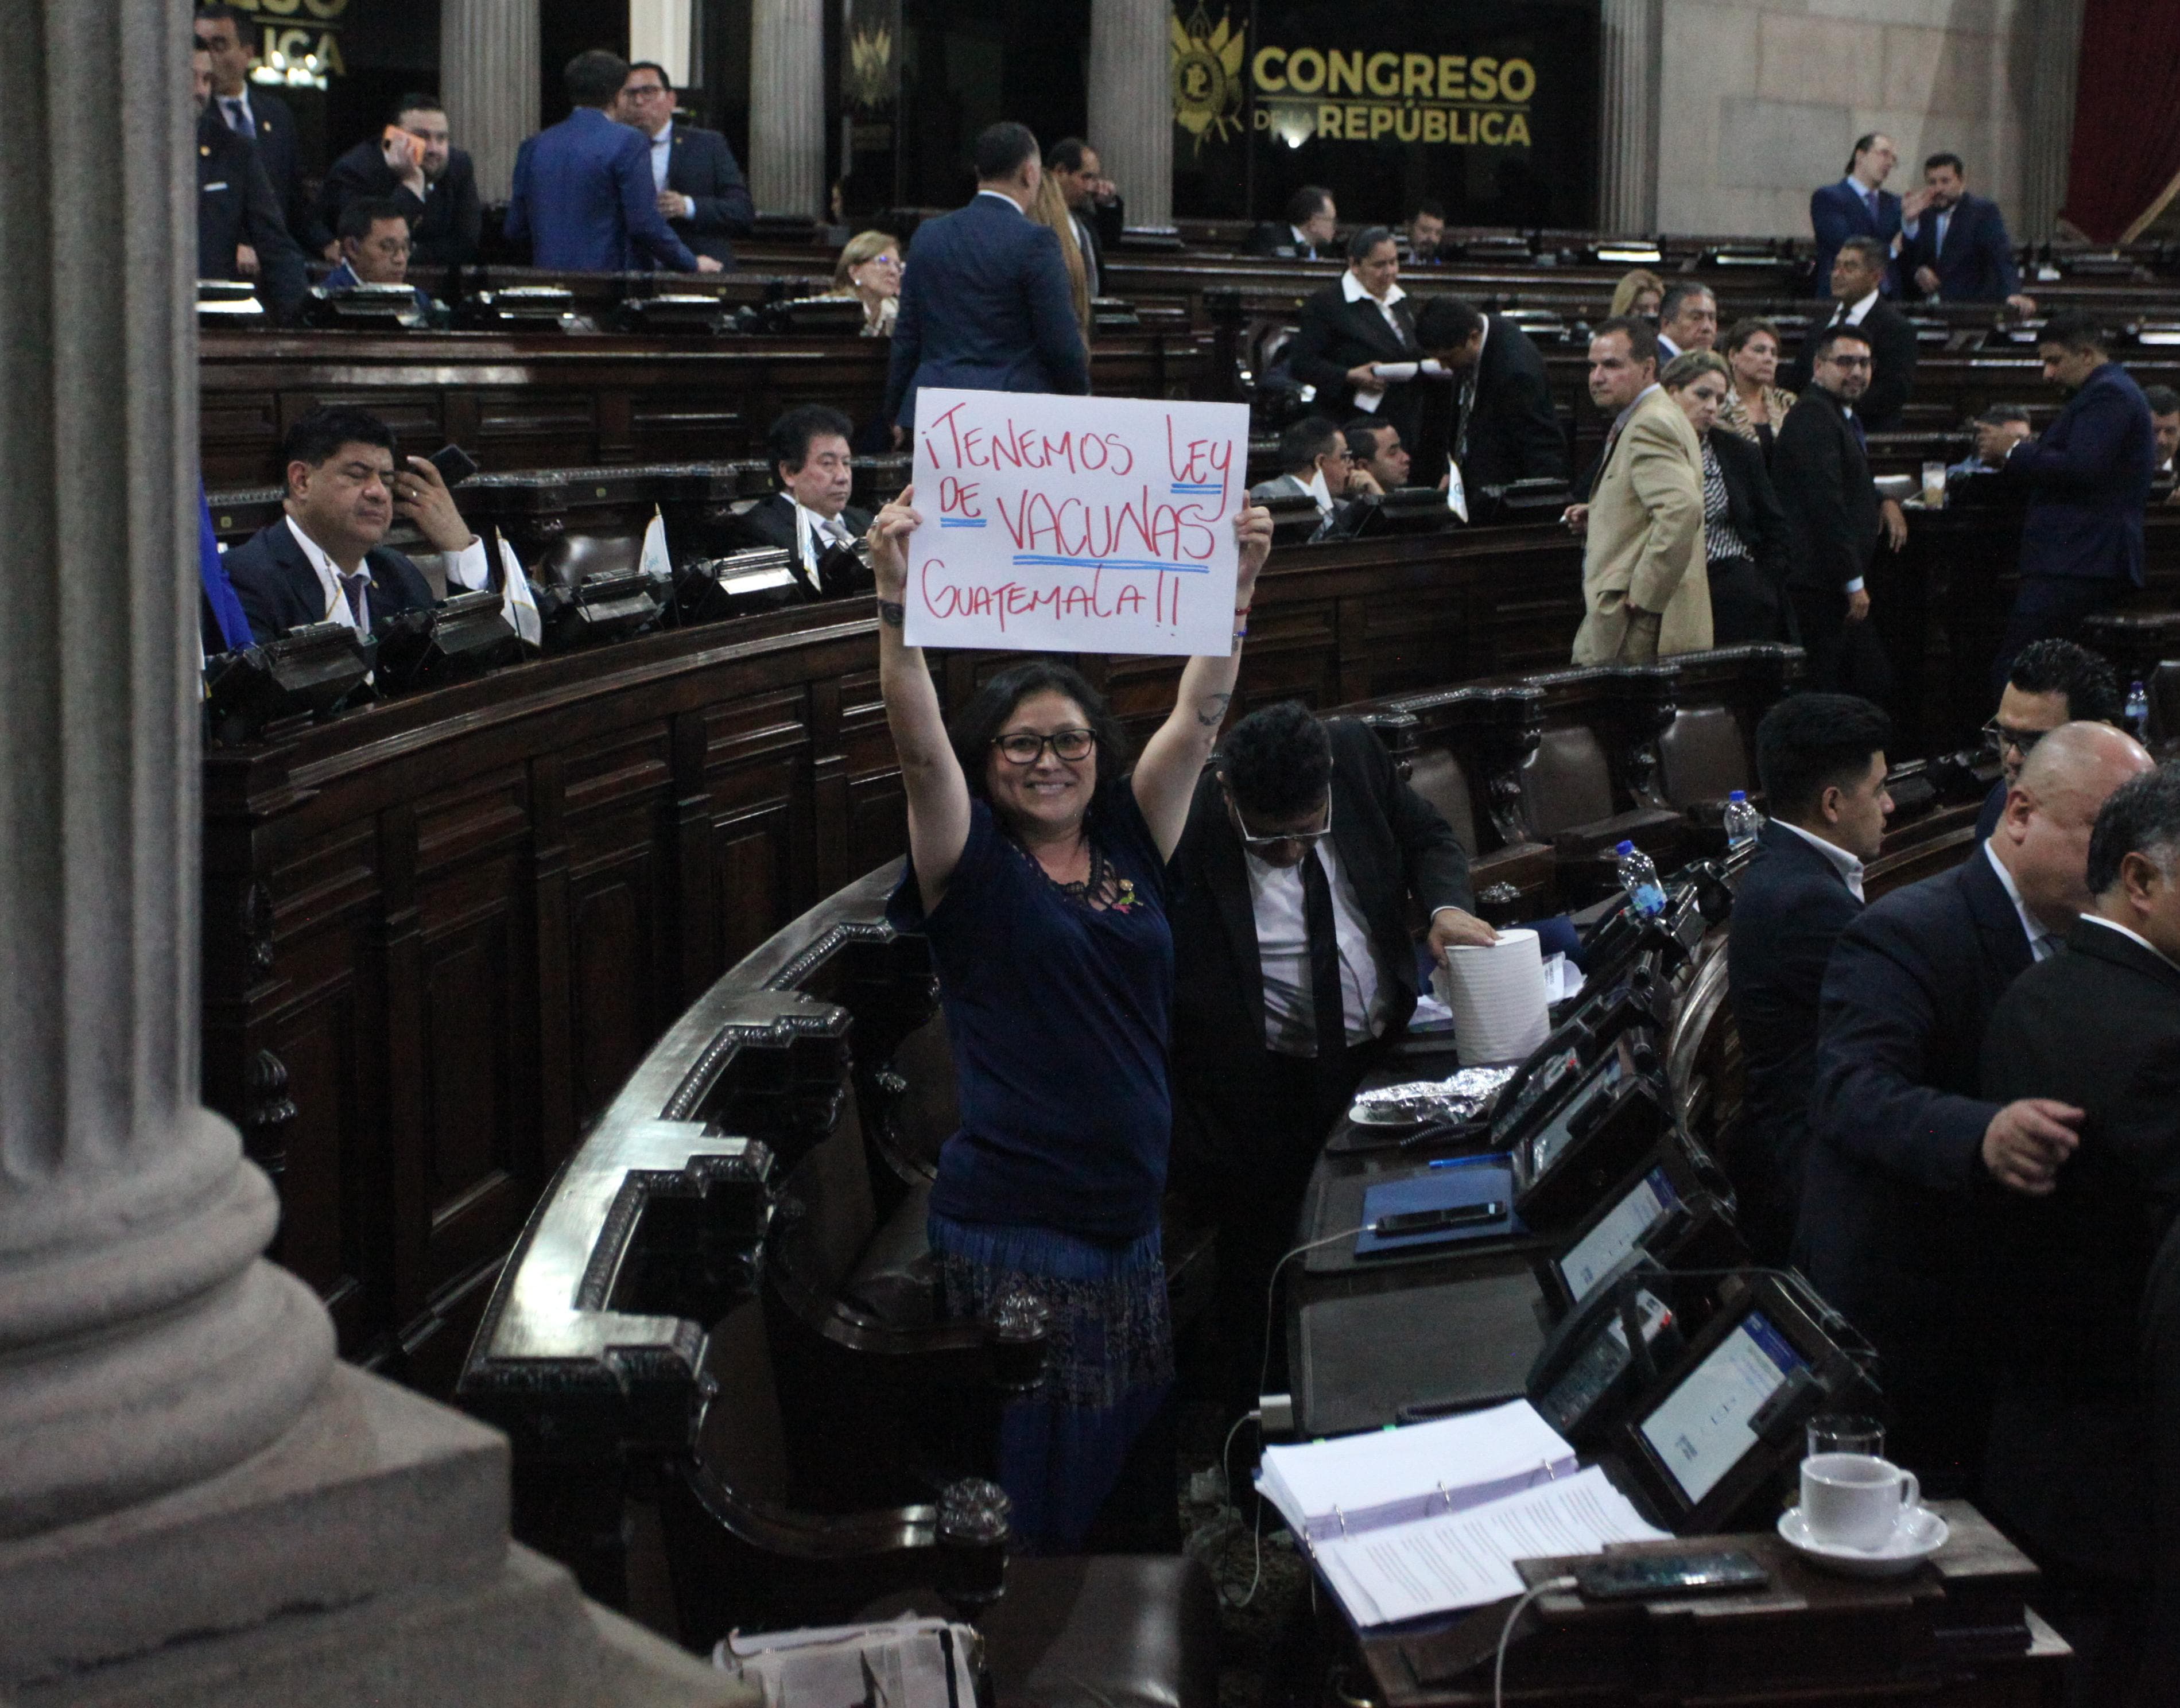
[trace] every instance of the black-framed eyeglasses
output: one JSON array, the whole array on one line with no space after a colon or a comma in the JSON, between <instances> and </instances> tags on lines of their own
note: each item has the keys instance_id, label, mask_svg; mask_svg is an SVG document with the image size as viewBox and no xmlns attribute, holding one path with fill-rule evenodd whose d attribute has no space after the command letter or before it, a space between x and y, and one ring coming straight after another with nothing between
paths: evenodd
<instances>
[{"instance_id":1,"label":"black-framed eyeglasses","mask_svg":"<svg viewBox=\"0 0 2180 1708\"><path fill-rule=\"evenodd\" d=\"M2008 746L2018 749L2025 759L2048 731L2009 729L1994 718L1982 725L1982 733L1993 750L2002 752Z\"/></svg>"},{"instance_id":2,"label":"black-framed eyeglasses","mask_svg":"<svg viewBox=\"0 0 2180 1708\"><path fill-rule=\"evenodd\" d=\"M1066 762L1078 762L1090 757L1096 746L1096 734L1087 728L1065 729L1043 736L1029 731L1013 732L996 737L992 744L1009 763L1023 767L1035 765L1049 746L1056 758Z\"/></svg>"},{"instance_id":3,"label":"black-framed eyeglasses","mask_svg":"<svg viewBox=\"0 0 2180 1708\"><path fill-rule=\"evenodd\" d=\"M1254 852L1278 845L1298 845L1311 847L1329 837L1332 829L1331 801L1329 792L1324 803L1322 825L1315 829L1299 831L1283 831L1269 835L1252 834L1242 818L1230 791L1226 797L1227 809L1236 834L1246 850Z\"/></svg>"}]
</instances>

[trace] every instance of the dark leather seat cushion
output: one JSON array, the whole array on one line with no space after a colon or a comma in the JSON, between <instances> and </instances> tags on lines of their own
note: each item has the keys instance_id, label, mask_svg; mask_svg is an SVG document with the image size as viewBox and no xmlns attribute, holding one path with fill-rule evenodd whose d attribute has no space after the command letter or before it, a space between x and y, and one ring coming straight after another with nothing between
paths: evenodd
<instances>
[{"instance_id":1,"label":"dark leather seat cushion","mask_svg":"<svg viewBox=\"0 0 2180 1708\"><path fill-rule=\"evenodd\" d=\"M1175 1555L1104 1555L1071 1557L1016 1557L1008 1562L1006 1594L979 1623L999 1701L1006 1708L1217 1708L1219 1639L1217 1597L1211 1579L1197 1561ZM946 1617L949 1609L928 1588L898 1593L862 1610L862 1619L888 1619L906 1612Z\"/></svg>"},{"instance_id":2,"label":"dark leather seat cushion","mask_svg":"<svg viewBox=\"0 0 2180 1708\"><path fill-rule=\"evenodd\" d=\"M899 1328L928 1326L938 1319L941 1274L928 1246L927 1227L931 1185L927 1180L911 1187L896 1209L873 1234L841 1288L841 1297L850 1306Z\"/></svg>"},{"instance_id":3,"label":"dark leather seat cushion","mask_svg":"<svg viewBox=\"0 0 2180 1708\"><path fill-rule=\"evenodd\" d=\"M1562 859L1589 857L1612 849L1621 840L1633 840L1641 846L1647 840L1645 833L1670 829L1677 834L1686 828L1682 815L1670 810L1639 807L1633 810L1563 829L1553 837L1555 850Z\"/></svg>"}]
</instances>

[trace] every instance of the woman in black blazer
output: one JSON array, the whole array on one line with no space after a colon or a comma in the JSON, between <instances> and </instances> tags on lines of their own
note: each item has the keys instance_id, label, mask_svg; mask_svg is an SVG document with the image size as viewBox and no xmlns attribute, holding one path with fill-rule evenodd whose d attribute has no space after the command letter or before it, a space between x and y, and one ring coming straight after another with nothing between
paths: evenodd
<instances>
[{"instance_id":1,"label":"woman in black blazer","mask_svg":"<svg viewBox=\"0 0 2180 1708\"><path fill-rule=\"evenodd\" d=\"M1417 378L1423 355L1418 340L1412 306L1396 283L1398 266L1396 242L1386 227L1368 227L1354 234L1347 246L1351 265L1339 282L1307 298L1286 357L1295 378L1317 388L1316 411L1340 422L1359 412L1396 427L1412 452L1418 449L1422 388ZM1382 366L1392 372L1374 377L1371 371ZM1366 392L1374 399L1367 407L1357 397Z\"/></svg>"},{"instance_id":2,"label":"woman in black blazer","mask_svg":"<svg viewBox=\"0 0 2180 1708\"><path fill-rule=\"evenodd\" d=\"M1732 374L1725 359L1710 351L1694 350L1674 359L1660 380L1683 409L1703 447L1705 543L1715 646L1786 640L1789 631L1788 608L1782 592L1788 568L1787 522L1766 471L1761 448L1729 432L1713 431L1730 389Z\"/></svg>"}]
</instances>

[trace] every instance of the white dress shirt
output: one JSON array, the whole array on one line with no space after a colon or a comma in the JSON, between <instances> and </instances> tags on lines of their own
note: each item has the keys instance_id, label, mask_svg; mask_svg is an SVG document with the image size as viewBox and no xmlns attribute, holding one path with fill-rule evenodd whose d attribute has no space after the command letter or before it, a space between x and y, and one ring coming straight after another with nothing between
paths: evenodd
<instances>
[{"instance_id":1,"label":"white dress shirt","mask_svg":"<svg viewBox=\"0 0 2180 1708\"><path fill-rule=\"evenodd\" d=\"M2056 953L2062 940L2060 935L2047 929L2028 911L2012 875L1994 851L1988 840L1982 849L2016 910L2035 961L2042 961Z\"/></svg>"},{"instance_id":2,"label":"white dress shirt","mask_svg":"<svg viewBox=\"0 0 2180 1708\"><path fill-rule=\"evenodd\" d=\"M249 98L246 82L244 90L235 96L220 96L215 97L222 119L230 129L255 140L258 135L256 117ZM244 122L239 127L234 121L235 110L238 105Z\"/></svg>"},{"instance_id":3,"label":"white dress shirt","mask_svg":"<svg viewBox=\"0 0 2180 1708\"><path fill-rule=\"evenodd\" d=\"M656 192L664 193L668 188L673 135L673 126L669 121L650 141L651 163ZM693 199L684 194L679 196L682 207L677 217L686 218L694 216Z\"/></svg>"},{"instance_id":4,"label":"white dress shirt","mask_svg":"<svg viewBox=\"0 0 2180 1708\"><path fill-rule=\"evenodd\" d=\"M1315 1022L1302 865L1275 867L1245 850L1263 981L1267 1047L1278 1053L1307 1057L1315 1052ZM1382 983L1362 906L1329 837L1314 846L1329 879L1335 923L1347 1044L1359 1044L1376 1036L1384 1026Z\"/></svg>"},{"instance_id":5,"label":"white dress shirt","mask_svg":"<svg viewBox=\"0 0 2180 1708\"><path fill-rule=\"evenodd\" d=\"M829 550L834 544L852 545L854 536L840 517L826 518L790 499L795 511L797 538L801 543L801 566L812 587L818 587L818 564L825 551Z\"/></svg>"},{"instance_id":6,"label":"white dress shirt","mask_svg":"<svg viewBox=\"0 0 2180 1708\"><path fill-rule=\"evenodd\" d=\"M360 621L346 599L340 568L290 515L285 518L288 527L317 574L328 601L323 620L343 621L364 634L371 632L369 592L366 587L361 598L362 614ZM481 538L475 537L460 554L439 554L449 592L482 590L490 586L490 573L486 546Z\"/></svg>"},{"instance_id":7,"label":"white dress shirt","mask_svg":"<svg viewBox=\"0 0 2180 1708\"><path fill-rule=\"evenodd\" d=\"M1822 853L1840 873L1850 891L1858 901L1866 901L1863 886L1865 867L1863 862L1848 851L1805 829L1784 819L1774 818L1770 822L1798 837Z\"/></svg>"},{"instance_id":8,"label":"white dress shirt","mask_svg":"<svg viewBox=\"0 0 2180 1708\"><path fill-rule=\"evenodd\" d=\"M2166 955L2145 937L2130 928L2095 912L2089 912L2080 916L2084 921L2104 927L2128 939L2177 970L2180 970L2180 962Z\"/></svg>"},{"instance_id":9,"label":"white dress shirt","mask_svg":"<svg viewBox=\"0 0 2180 1708\"><path fill-rule=\"evenodd\" d=\"M1310 479L1303 483L1305 489L1316 503L1321 516L1329 516L1335 507L1321 466L1313 468Z\"/></svg>"},{"instance_id":10,"label":"white dress shirt","mask_svg":"<svg viewBox=\"0 0 2180 1708\"><path fill-rule=\"evenodd\" d=\"M1848 325L1859 326L1871 308L1880 299L1880 291L1873 289L1863 297L1845 309L1843 312L1836 311L1829 324L1844 323Z\"/></svg>"}]
</instances>

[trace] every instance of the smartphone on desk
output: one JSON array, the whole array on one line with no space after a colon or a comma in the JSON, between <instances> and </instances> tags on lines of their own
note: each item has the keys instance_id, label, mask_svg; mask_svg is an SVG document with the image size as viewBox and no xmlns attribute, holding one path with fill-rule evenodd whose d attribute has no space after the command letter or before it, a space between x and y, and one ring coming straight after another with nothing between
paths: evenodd
<instances>
[{"instance_id":1,"label":"smartphone on desk","mask_svg":"<svg viewBox=\"0 0 2180 1708\"><path fill-rule=\"evenodd\" d=\"M1380 1216L1371 1226L1371 1231L1380 1238L1392 1238L1495 1223L1506 1216L1506 1204L1502 1201L1493 1201L1437 1207Z\"/></svg>"},{"instance_id":2,"label":"smartphone on desk","mask_svg":"<svg viewBox=\"0 0 2180 1708\"><path fill-rule=\"evenodd\" d=\"M1720 1593L1764 1588L1769 1584L1769 1574L1753 1556L1741 1551L1710 1551L1674 1554L1605 1556L1575 1573L1577 1592L1588 1601L1643 1600L1681 1595Z\"/></svg>"}]
</instances>

